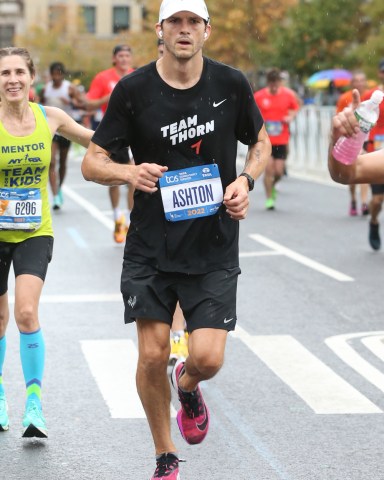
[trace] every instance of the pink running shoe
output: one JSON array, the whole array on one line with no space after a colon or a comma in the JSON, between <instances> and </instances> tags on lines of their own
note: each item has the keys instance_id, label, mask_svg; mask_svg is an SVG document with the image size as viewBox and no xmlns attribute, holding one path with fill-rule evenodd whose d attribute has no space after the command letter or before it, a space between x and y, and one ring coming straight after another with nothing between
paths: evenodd
<instances>
[{"instance_id":1,"label":"pink running shoe","mask_svg":"<svg viewBox=\"0 0 384 480\"><path fill-rule=\"evenodd\" d=\"M179 469L179 460L177 456L171 453L163 453L156 461L157 466L154 474L151 478L151 480L180 480Z\"/></svg>"},{"instance_id":2,"label":"pink running shoe","mask_svg":"<svg viewBox=\"0 0 384 480\"><path fill-rule=\"evenodd\" d=\"M194 392L183 392L178 386L178 381L183 372L184 366L184 361L180 359L176 363L173 369L171 378L173 386L177 392L181 404L181 408L177 414L177 421L182 437L190 444L198 444L202 442L208 433L209 425L209 413L198 385Z\"/></svg>"},{"instance_id":3,"label":"pink running shoe","mask_svg":"<svg viewBox=\"0 0 384 480\"><path fill-rule=\"evenodd\" d=\"M351 203L349 212L350 216L356 216L358 212L357 211L356 202L352 201Z\"/></svg>"}]
</instances>

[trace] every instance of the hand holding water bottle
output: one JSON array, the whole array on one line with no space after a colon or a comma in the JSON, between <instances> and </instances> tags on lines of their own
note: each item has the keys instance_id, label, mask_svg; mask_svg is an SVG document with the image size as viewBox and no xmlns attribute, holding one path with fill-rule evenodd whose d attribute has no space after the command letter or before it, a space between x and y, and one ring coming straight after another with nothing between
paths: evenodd
<instances>
[{"instance_id":1,"label":"hand holding water bottle","mask_svg":"<svg viewBox=\"0 0 384 480\"><path fill-rule=\"evenodd\" d=\"M352 92L352 102L349 106L345 108L333 117L332 124L332 128L331 135L334 145L340 137L345 136L349 137L353 135L354 133L358 133L359 129L358 121L354 113L354 112L360 103L360 95L358 90L354 89Z\"/></svg>"},{"instance_id":2,"label":"hand holding water bottle","mask_svg":"<svg viewBox=\"0 0 384 480\"><path fill-rule=\"evenodd\" d=\"M342 135L338 139L332 150L332 156L341 163L348 165L354 163L368 137L370 129L375 125L379 116L379 105L383 99L384 93L379 90L375 90L370 99L364 102L360 103L360 97L358 91L354 89L352 108L347 108L333 119L333 136Z\"/></svg>"}]
</instances>

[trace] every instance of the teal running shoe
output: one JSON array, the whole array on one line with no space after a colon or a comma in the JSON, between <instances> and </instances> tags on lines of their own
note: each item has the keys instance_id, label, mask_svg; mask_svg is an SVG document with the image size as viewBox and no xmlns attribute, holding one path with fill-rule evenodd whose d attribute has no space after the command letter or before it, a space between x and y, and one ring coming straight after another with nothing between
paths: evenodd
<instances>
[{"instance_id":1,"label":"teal running shoe","mask_svg":"<svg viewBox=\"0 0 384 480\"><path fill-rule=\"evenodd\" d=\"M53 199L53 210L59 210L61 207L61 201L59 195L55 195Z\"/></svg>"},{"instance_id":2,"label":"teal running shoe","mask_svg":"<svg viewBox=\"0 0 384 480\"><path fill-rule=\"evenodd\" d=\"M24 431L22 437L27 438L35 437L40 438L48 438L46 423L40 405L36 401L32 400L26 403L27 404L23 419L23 423Z\"/></svg>"},{"instance_id":3,"label":"teal running shoe","mask_svg":"<svg viewBox=\"0 0 384 480\"><path fill-rule=\"evenodd\" d=\"M60 207L64 202L63 194L61 189L61 187L58 192L58 198L60 203Z\"/></svg>"},{"instance_id":4,"label":"teal running shoe","mask_svg":"<svg viewBox=\"0 0 384 480\"><path fill-rule=\"evenodd\" d=\"M7 410L8 410L6 399L4 394L0 394L0 431L7 431L9 428L9 422Z\"/></svg>"}]
</instances>

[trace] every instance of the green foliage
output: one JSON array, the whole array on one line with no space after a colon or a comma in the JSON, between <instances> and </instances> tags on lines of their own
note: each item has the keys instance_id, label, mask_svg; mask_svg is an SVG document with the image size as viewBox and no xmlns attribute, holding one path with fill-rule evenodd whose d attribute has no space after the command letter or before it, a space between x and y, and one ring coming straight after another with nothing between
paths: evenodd
<instances>
[{"instance_id":1,"label":"green foliage","mask_svg":"<svg viewBox=\"0 0 384 480\"><path fill-rule=\"evenodd\" d=\"M212 34L205 46L206 55L252 73L273 66L277 66L303 79L318 70L330 68L363 68L374 79L379 59L384 58L384 0L206 0L211 17ZM134 48L134 66L143 65L157 57L155 25L158 19L159 0L146 0L143 32L124 32L112 39L97 39L91 35L77 34L71 37L66 34L66 25L59 21L50 32L36 27L23 38L18 39L18 45L27 45L37 63L38 71L42 75L52 61L62 60L72 74L79 77L86 87L97 72L110 66L113 46L119 43L128 43ZM79 32L85 31L79 19Z\"/></svg>"},{"instance_id":2,"label":"green foliage","mask_svg":"<svg viewBox=\"0 0 384 480\"><path fill-rule=\"evenodd\" d=\"M372 0L362 5L362 21L368 28L365 36L362 40L350 53L351 57L356 63L360 62L363 66L367 74L372 78L376 78L378 62L384 58L384 2L381 0Z\"/></svg>"},{"instance_id":3,"label":"green foliage","mask_svg":"<svg viewBox=\"0 0 384 480\"><path fill-rule=\"evenodd\" d=\"M292 8L288 12L286 20L282 27L275 26L271 31L270 39L272 47L272 59L279 67L303 76L309 75L319 70L334 68L347 68L351 66L348 62L347 52L362 35L362 28L360 23L361 11L361 0L314 0L310 2L301 3Z\"/></svg>"},{"instance_id":4,"label":"green foliage","mask_svg":"<svg viewBox=\"0 0 384 480\"><path fill-rule=\"evenodd\" d=\"M78 78L85 87L88 88L92 79L96 73L111 66L112 54L113 47L117 44L127 42L126 35L121 34L112 40L99 40L90 35L67 37L60 34L60 24L48 32L39 27L35 27L29 31L26 37L19 37L16 44L22 46L26 45L34 60L38 76L38 81L46 81L50 63L57 61L63 62L67 71L66 78L71 80Z\"/></svg>"}]
</instances>

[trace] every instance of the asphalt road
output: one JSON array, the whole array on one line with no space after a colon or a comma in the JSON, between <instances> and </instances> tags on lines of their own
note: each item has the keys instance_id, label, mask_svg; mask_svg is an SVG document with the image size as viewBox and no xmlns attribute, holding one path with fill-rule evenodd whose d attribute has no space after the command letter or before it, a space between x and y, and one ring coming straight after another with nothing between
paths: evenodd
<instances>
[{"instance_id":1,"label":"asphalt road","mask_svg":"<svg viewBox=\"0 0 384 480\"><path fill-rule=\"evenodd\" d=\"M242 222L240 245L242 273L238 293L238 327L228 340L225 365L217 377L201 386L212 415L211 429L205 443L190 447L182 440L174 419L173 434L181 456L188 462L181 464L181 480L209 479L214 480L384 480L382 461L384 425L384 396L383 253L372 251L367 242L368 222L366 217L348 217L348 189L336 185L307 182L289 176L282 181L275 211L265 211L263 190L260 180L252 196L252 204L248 218ZM137 353L135 327L123 325L123 307L119 292L123 247L113 244L111 216L107 188L83 181L80 172L80 156L72 152L66 184L64 209L54 215L55 239L54 254L42 296L40 315L47 346L47 361L43 387L43 403L49 431L49 440L21 439L21 427L25 390L19 359L17 330L12 318L8 333L8 350L3 374L9 404L10 430L0 434L1 479L133 480L150 478L155 467L152 440L136 394L134 376Z\"/></svg>"}]
</instances>

